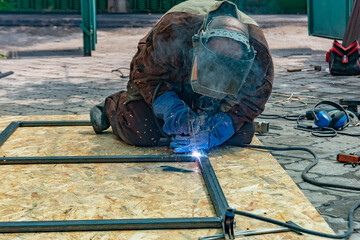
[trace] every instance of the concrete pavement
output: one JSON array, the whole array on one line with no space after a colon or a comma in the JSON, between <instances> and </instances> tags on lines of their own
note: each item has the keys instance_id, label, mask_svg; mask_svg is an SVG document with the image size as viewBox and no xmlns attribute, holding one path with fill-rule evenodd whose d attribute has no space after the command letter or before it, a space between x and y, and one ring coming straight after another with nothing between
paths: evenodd
<instances>
[{"instance_id":1,"label":"concrete pavement","mask_svg":"<svg viewBox=\"0 0 360 240\"><path fill-rule=\"evenodd\" d=\"M0 35L5 37L0 38L0 54L10 53L8 59L0 59L0 72L15 71L13 75L0 79L0 116L11 115L45 115L66 114L87 114L90 107L116 91L125 89L127 78L120 78L119 73L111 71L120 67L126 76L130 62L135 52L138 40L148 32L152 24L156 22L160 15L142 15L139 23L139 15L130 15L120 14L99 16L98 46L92 57L82 57L82 35L78 23L78 16L47 15L39 17L41 24L36 25L28 15L13 15L11 25L6 17L0 16ZM303 114L321 100L328 100L337 102L342 98L359 98L360 77L334 77L326 72L325 53L331 46L332 40L307 36L307 17L303 15L253 15L263 28L270 47L275 65L275 78L273 92L264 113L285 115L292 114ZM270 133L258 137L264 145L285 147L292 146L303 146L308 147L317 153L320 159L319 165L312 170L310 176L318 180L356 186L360 176L359 169L336 163L336 154L341 153L360 152L359 137L352 137L341 135L331 138L317 138L309 133L293 129L296 123L282 119L270 119ZM358 191L337 190L310 185L301 179L301 173L311 159L311 155L301 152L273 152L275 157L333 229L340 234L347 229L347 214L350 209L360 199ZM323 70L319 72L301 72L287 73L286 68L305 67L311 65L321 65ZM350 239L360 239L360 213L356 212L355 232ZM347 128L347 132L360 132L360 127ZM30 24L24 24L26 17L30 20ZM20 24L15 24L17 18ZM38 27L31 27L31 23Z\"/></svg>"}]
</instances>

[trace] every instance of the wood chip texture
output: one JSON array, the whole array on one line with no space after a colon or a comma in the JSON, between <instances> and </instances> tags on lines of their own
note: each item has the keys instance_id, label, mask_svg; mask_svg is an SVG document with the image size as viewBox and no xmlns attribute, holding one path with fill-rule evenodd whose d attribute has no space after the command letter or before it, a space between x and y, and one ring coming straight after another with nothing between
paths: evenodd
<instances>
[{"instance_id":1,"label":"wood chip texture","mask_svg":"<svg viewBox=\"0 0 360 240\"><path fill-rule=\"evenodd\" d=\"M0 185L0 221L90 220L109 219L214 217L216 214L197 163L128 163L124 164L112 163L110 164L60 164L38 165L4 165L0 167L1 180ZM209 152L209 157L230 206L240 210L283 221L292 221L304 227L329 233L333 232L300 190L272 156L268 152L245 149L238 147L222 147ZM9 157L123 155L157 155L172 154L172 150L165 147L140 148L128 145L120 141L108 130L102 134L95 134L92 127L20 127L0 148L0 155ZM222 233L220 229L201 229L197 230L110 231L100 232L68 232L0 234L0 239L87 239L91 240L110 239L197 239L202 236ZM0 132L12 121L52 121L89 120L87 115L77 116L12 116L0 117ZM237 231L243 231L278 227L258 220L237 216ZM300 236L294 233L280 233L248 237L245 239L324 239L308 235ZM261 144L255 137L253 144Z\"/></svg>"}]
</instances>

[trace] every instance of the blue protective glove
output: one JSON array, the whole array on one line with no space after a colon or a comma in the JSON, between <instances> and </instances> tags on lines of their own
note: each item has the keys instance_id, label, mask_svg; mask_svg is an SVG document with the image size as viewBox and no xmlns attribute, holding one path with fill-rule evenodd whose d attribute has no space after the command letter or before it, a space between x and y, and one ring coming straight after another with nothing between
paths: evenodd
<instances>
[{"instance_id":1,"label":"blue protective glove","mask_svg":"<svg viewBox=\"0 0 360 240\"><path fill-rule=\"evenodd\" d=\"M163 130L166 134L171 135L176 135L183 134L187 135L198 132L200 128L200 121L198 117L195 113L185 102L180 99L176 93L172 91L169 91L159 96L154 102L153 109L156 117L160 118L164 120ZM191 125L189 121L193 122L193 131Z\"/></svg>"},{"instance_id":2,"label":"blue protective glove","mask_svg":"<svg viewBox=\"0 0 360 240\"><path fill-rule=\"evenodd\" d=\"M194 136L182 136L178 135L173 138L170 147L173 148L175 153L183 153L192 152L196 150L209 150L213 147L220 145L232 137L235 132L233 126L232 120L226 113L220 112L208 118L205 123L208 126L207 130L202 130L195 135L195 143L194 140Z\"/></svg>"}]
</instances>

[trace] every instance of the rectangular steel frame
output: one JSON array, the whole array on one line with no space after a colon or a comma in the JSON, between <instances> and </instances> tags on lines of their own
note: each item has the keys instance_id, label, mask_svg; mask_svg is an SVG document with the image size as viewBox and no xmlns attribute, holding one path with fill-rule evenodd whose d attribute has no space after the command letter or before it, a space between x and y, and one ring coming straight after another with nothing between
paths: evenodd
<instances>
[{"instance_id":1,"label":"rectangular steel frame","mask_svg":"<svg viewBox=\"0 0 360 240\"><path fill-rule=\"evenodd\" d=\"M204 181L208 190L216 212L217 217L179 218L155 218L133 219L86 220L47 221L28 221L0 222L0 233L40 232L90 231L141 230L182 229L222 228L223 217L229 206L210 162L207 156L196 158L189 155L134 155L132 156L63 156L41 157L0 157L0 165L31 164L70 164L93 163L160 163L170 162L174 163L183 162L196 162L201 170ZM91 126L91 122L85 121L18 121L10 123L0 135L0 146L20 127L45 127L68 126Z\"/></svg>"}]
</instances>

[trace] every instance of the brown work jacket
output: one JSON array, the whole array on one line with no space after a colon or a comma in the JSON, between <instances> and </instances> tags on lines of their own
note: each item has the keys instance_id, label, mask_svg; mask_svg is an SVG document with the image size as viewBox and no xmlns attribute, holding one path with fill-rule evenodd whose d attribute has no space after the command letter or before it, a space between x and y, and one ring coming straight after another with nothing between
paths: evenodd
<instances>
[{"instance_id":1,"label":"brown work jacket","mask_svg":"<svg viewBox=\"0 0 360 240\"><path fill-rule=\"evenodd\" d=\"M176 7L164 15L145 37L140 40L137 48L137 52L133 58L130 67L130 79L127 86L127 90L129 101L143 99L152 109L152 101L155 89L162 80L166 80L167 83L162 86L157 96L167 91L174 90L173 86L177 84L184 85L189 82L191 72L193 53L192 37L200 28L204 19L204 15L196 11L184 11L188 8L184 6L181 11L177 11ZM250 43L254 48L257 53L254 63L246 81L238 94L236 102L223 102L221 110L227 113L233 121L235 131L238 131L242 126L244 122L250 122L263 112L266 103L271 93L274 74L273 63L265 37L260 27L256 24L248 24L250 39ZM190 107L195 108L190 99L183 99ZM206 4L213 2L219 2L214 0L206 0ZM189 0L183 3L191 4L194 0ZM204 0L196 0L198 6ZM197 94L192 95L195 99ZM179 93L180 99L183 95ZM249 20L254 21L245 15Z\"/></svg>"}]
</instances>

